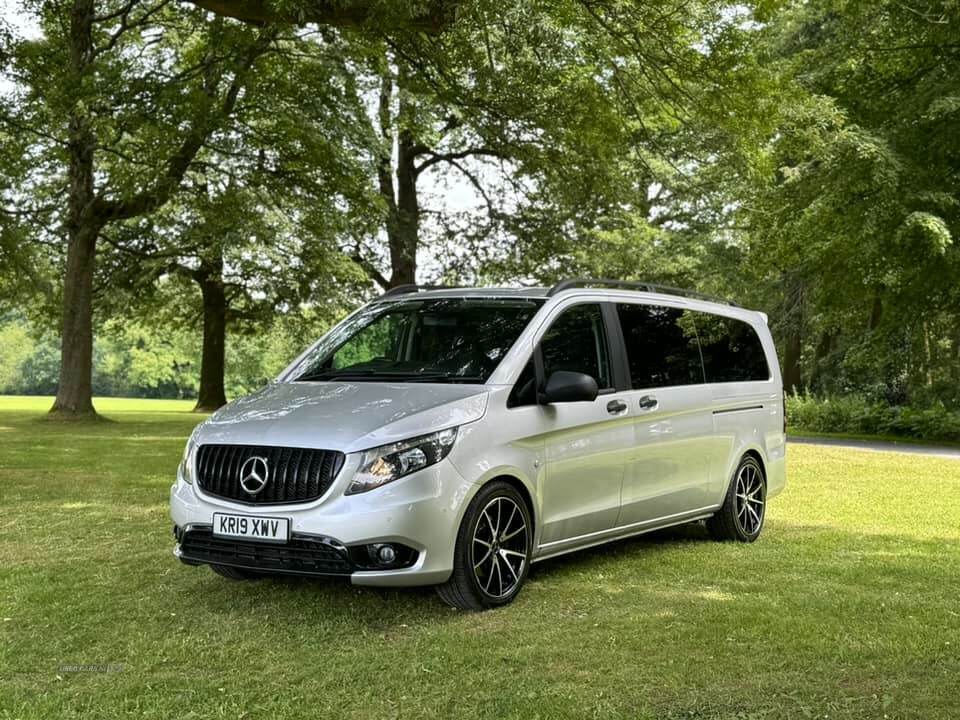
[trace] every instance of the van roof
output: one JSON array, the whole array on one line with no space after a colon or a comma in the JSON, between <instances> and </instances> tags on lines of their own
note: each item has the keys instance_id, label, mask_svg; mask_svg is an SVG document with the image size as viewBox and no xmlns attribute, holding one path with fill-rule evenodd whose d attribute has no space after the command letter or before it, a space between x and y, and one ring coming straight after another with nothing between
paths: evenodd
<instances>
[{"instance_id":1,"label":"van roof","mask_svg":"<svg viewBox=\"0 0 960 720\"><path fill-rule=\"evenodd\" d=\"M691 299L716 304L737 307L742 307L731 300L711 296L691 290L662 286L651 283L587 278L578 278L562 281L550 288L542 287L497 287L483 288L404 285L393 288L384 293L381 298L399 298L409 295L436 297L525 298L534 298L543 299L575 292L594 292L598 290L615 290L641 294L648 296Z\"/></svg>"}]
</instances>

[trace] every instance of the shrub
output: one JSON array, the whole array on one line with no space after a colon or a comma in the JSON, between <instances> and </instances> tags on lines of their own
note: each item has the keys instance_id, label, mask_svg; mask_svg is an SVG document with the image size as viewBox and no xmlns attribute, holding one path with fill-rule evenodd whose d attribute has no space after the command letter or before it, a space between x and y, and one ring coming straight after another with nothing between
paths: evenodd
<instances>
[{"instance_id":1,"label":"shrub","mask_svg":"<svg viewBox=\"0 0 960 720\"><path fill-rule=\"evenodd\" d=\"M960 441L960 412L953 412L940 405L922 409L905 406L892 406L855 396L824 398L817 398L810 395L787 396L787 414L790 430L796 432L844 433L849 434L886 435L933 441Z\"/></svg>"}]
</instances>

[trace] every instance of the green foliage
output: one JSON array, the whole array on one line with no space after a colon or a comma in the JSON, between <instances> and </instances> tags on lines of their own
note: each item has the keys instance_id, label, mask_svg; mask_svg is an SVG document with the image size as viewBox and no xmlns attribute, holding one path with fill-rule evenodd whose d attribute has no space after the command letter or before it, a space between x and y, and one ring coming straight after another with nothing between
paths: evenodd
<instances>
[{"instance_id":1,"label":"green foliage","mask_svg":"<svg viewBox=\"0 0 960 720\"><path fill-rule=\"evenodd\" d=\"M198 390L200 369L200 336L194 329L173 323L157 325L144 320L113 320L108 321L100 328L94 350L94 391L97 396L153 398L195 398ZM254 334L234 333L228 334L225 382L228 397L232 398L252 392L270 381L328 327L328 321L309 312L298 317L284 316ZM47 331L38 330L22 319L14 318L0 325L0 394L27 395L50 395L56 392L60 358L57 338Z\"/></svg>"},{"instance_id":2,"label":"green foliage","mask_svg":"<svg viewBox=\"0 0 960 720\"><path fill-rule=\"evenodd\" d=\"M757 49L761 62L778 76L780 109L775 131L758 147L759 165L769 170L736 187L738 215L749 250L746 264L758 303L767 308L781 348L799 347L788 361L800 367L801 385L826 393L859 393L893 402L942 402L956 407L960 376L960 250L955 241L960 230L960 134L957 129L960 64L957 4L936 0L907 4L886 0L818 0L814 2L788 2L765 10L768 23Z\"/></svg>"},{"instance_id":3,"label":"green foliage","mask_svg":"<svg viewBox=\"0 0 960 720\"><path fill-rule=\"evenodd\" d=\"M283 369L329 329L334 322L324 314L307 310L299 314L278 317L267 330L256 333L233 334L228 337L225 384L228 398L233 398L253 392L275 378Z\"/></svg>"},{"instance_id":4,"label":"green foliage","mask_svg":"<svg viewBox=\"0 0 960 720\"><path fill-rule=\"evenodd\" d=\"M377 358L388 358L396 355L396 349L398 345L398 338L402 337L403 325L408 321L404 315L393 314L367 325L337 350L332 357L333 368L345 368L372 361Z\"/></svg>"},{"instance_id":5,"label":"green foliage","mask_svg":"<svg viewBox=\"0 0 960 720\"><path fill-rule=\"evenodd\" d=\"M21 379L22 368L27 359L34 354L36 343L30 336L24 323L8 322L0 325L0 392L14 392L12 390Z\"/></svg>"},{"instance_id":6,"label":"green foliage","mask_svg":"<svg viewBox=\"0 0 960 720\"><path fill-rule=\"evenodd\" d=\"M801 434L806 432L889 436L932 441L960 442L960 412L950 411L941 405L921 409L907 406L892 406L854 396L846 396L821 399L810 395L788 395L787 400L787 411L789 430Z\"/></svg>"},{"instance_id":7,"label":"green foliage","mask_svg":"<svg viewBox=\"0 0 960 720\"><path fill-rule=\"evenodd\" d=\"M109 216L97 259L98 387L118 392L190 394L195 341L173 339L201 328L201 278L220 284L226 295L230 392L241 392L283 365L259 339L304 323L327 325L363 299L411 249L390 237L399 222L416 213L413 252L422 252L420 280L545 284L572 274L647 279L734 297L767 312L792 385L821 395L857 395L874 404L960 409L960 61L957 5L951 0L829 0L594 2L525 0L507 5L484 0L447 5L359 0L342 5L288 1L260 8L283 22L260 28L216 17L189 3L107 1L97 5L92 64L79 71L68 51L67 4L31 2L23 6L38 21L43 35L26 39L0 27L0 62L7 84L0 100L0 306L26 315L38 328L57 326L66 221L64 198L70 118L88 123L97 140L96 207L139 211ZM0 356L0 367L30 367L32 388L48 387L52 340L30 339ZM178 152L190 138L202 139L181 178L168 182ZM404 171L422 178L410 205L396 208ZM444 195L449 189L474 196L463 208ZM221 102L236 80L236 104L227 112Z\"/></svg>"}]
</instances>

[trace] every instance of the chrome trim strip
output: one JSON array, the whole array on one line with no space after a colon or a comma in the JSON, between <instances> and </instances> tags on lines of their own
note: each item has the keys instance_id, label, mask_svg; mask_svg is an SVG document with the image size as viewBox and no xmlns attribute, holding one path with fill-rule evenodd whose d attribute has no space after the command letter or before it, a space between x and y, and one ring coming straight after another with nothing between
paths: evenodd
<instances>
[{"instance_id":1,"label":"chrome trim strip","mask_svg":"<svg viewBox=\"0 0 960 720\"><path fill-rule=\"evenodd\" d=\"M721 506L715 505L703 507L650 520L640 521L628 525L618 526L573 537L542 544L537 547L538 551L555 546L573 543L589 538L601 535L616 534L642 526L654 525L686 516L698 516L708 511L711 513Z\"/></svg>"},{"instance_id":2,"label":"chrome trim strip","mask_svg":"<svg viewBox=\"0 0 960 720\"><path fill-rule=\"evenodd\" d=\"M602 538L585 543L557 549L532 558L531 563L549 559L613 542L627 539L651 532L706 519L712 516L713 512L681 518L638 529L625 533Z\"/></svg>"},{"instance_id":3,"label":"chrome trim strip","mask_svg":"<svg viewBox=\"0 0 960 720\"><path fill-rule=\"evenodd\" d=\"M713 414L715 415L738 412L756 410L762 410L764 407L764 405L759 405L741 406L739 407L728 408L717 410L713 410Z\"/></svg>"}]
</instances>

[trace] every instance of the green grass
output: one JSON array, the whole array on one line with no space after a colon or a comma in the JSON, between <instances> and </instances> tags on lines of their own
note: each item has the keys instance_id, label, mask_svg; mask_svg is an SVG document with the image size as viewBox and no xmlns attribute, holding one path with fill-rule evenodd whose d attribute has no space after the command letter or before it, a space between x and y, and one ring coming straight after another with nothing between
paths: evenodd
<instances>
[{"instance_id":1,"label":"green grass","mask_svg":"<svg viewBox=\"0 0 960 720\"><path fill-rule=\"evenodd\" d=\"M185 437L200 417L189 413L190 402L100 400L97 408L115 423L74 424L43 422L50 399L0 399L0 718L222 717L227 718L804 718L950 718L960 714L960 463L945 459L807 446L790 448L788 490L773 502L764 536L753 546L710 543L697 526L576 554L538 565L515 604L493 612L467 615L446 608L430 590L368 591L337 583L290 580L237 584L174 561L166 498ZM114 664L113 672L69 672L67 664Z\"/></svg>"}]
</instances>

